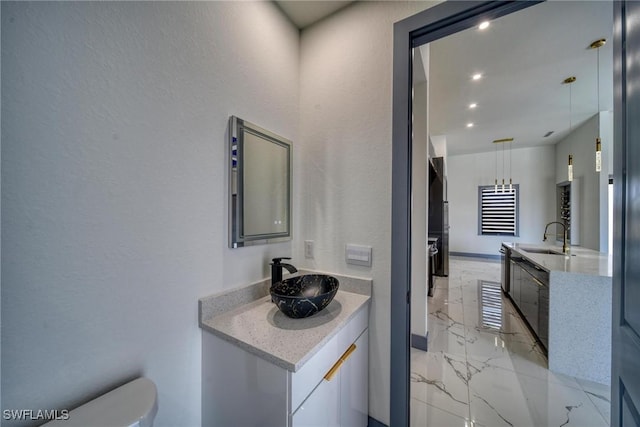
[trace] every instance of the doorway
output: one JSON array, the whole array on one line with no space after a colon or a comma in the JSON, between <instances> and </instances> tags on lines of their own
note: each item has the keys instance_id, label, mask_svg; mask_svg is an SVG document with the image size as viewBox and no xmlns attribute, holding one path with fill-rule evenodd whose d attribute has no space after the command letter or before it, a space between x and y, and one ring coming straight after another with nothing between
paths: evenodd
<instances>
[{"instance_id":1,"label":"doorway","mask_svg":"<svg viewBox=\"0 0 640 427\"><path fill-rule=\"evenodd\" d=\"M391 398L390 421L391 426L409 426L410 407L411 273L411 246L412 134L410 94L412 85L411 58L413 48L474 26L483 20L491 20L537 4L537 2L512 2L508 3L486 2L446 2L394 24L393 104L392 189L391 330L391 370L390 393Z\"/></svg>"},{"instance_id":2,"label":"doorway","mask_svg":"<svg viewBox=\"0 0 640 427\"><path fill-rule=\"evenodd\" d=\"M391 387L392 392L391 415L391 425L408 425L409 401L410 394L408 372L401 369L402 364L406 367L410 363L408 353L411 308L409 302L411 298L412 248L414 243L411 237L412 212L409 197L415 189L411 180L411 168L407 166L412 164L413 155L410 137L414 131L411 121L407 119L411 106L408 88L412 86L411 73L407 73L407 64L410 64L411 49L432 41L477 25L482 20L492 20L535 4L531 1L525 4L477 2L460 4L456 2L443 4L396 24L394 42L394 89L393 164L393 200L392 225L393 229L392 254L392 331L407 331L407 334L394 333L391 338L392 342L391 356L392 360Z\"/></svg>"}]
</instances>

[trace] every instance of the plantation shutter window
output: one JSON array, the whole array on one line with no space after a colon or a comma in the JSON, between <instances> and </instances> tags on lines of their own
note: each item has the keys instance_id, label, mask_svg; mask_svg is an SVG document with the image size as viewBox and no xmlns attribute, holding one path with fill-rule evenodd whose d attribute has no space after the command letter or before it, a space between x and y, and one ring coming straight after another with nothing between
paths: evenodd
<instances>
[{"instance_id":1,"label":"plantation shutter window","mask_svg":"<svg viewBox=\"0 0 640 427\"><path fill-rule=\"evenodd\" d=\"M515 184L512 191L507 187L503 193L501 185L496 191L495 186L480 186L478 194L479 206L479 235L499 235L518 236L518 201L519 185Z\"/></svg>"}]
</instances>

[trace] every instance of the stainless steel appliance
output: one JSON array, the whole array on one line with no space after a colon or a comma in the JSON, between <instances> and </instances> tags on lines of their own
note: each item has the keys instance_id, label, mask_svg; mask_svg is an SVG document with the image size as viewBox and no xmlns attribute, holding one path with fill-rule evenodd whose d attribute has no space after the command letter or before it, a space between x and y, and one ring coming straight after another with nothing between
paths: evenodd
<instances>
[{"instance_id":1,"label":"stainless steel appliance","mask_svg":"<svg viewBox=\"0 0 640 427\"><path fill-rule=\"evenodd\" d=\"M501 283L502 289L505 294L508 294L510 290L510 259L511 251L506 245L501 245L499 252L500 252L501 264Z\"/></svg>"},{"instance_id":2,"label":"stainless steel appliance","mask_svg":"<svg viewBox=\"0 0 640 427\"><path fill-rule=\"evenodd\" d=\"M511 299L529 328L542 345L543 350L548 350L549 334L549 273L540 267L521 257L514 255L511 259L510 265L511 271L511 283L509 295Z\"/></svg>"},{"instance_id":3,"label":"stainless steel appliance","mask_svg":"<svg viewBox=\"0 0 640 427\"><path fill-rule=\"evenodd\" d=\"M450 228L448 219L449 215L448 212L449 208L448 201L444 200L443 203L443 217L442 246L442 270L443 276L448 276L449 272L449 248L448 250L449 242L449 228Z\"/></svg>"},{"instance_id":4,"label":"stainless steel appliance","mask_svg":"<svg viewBox=\"0 0 640 427\"><path fill-rule=\"evenodd\" d=\"M435 276L448 276L449 270L449 232L448 209L448 202L446 199L446 178L444 175L444 162L442 157L430 159L429 168L429 192L428 233L429 237L437 238L437 244L438 253L435 258Z\"/></svg>"},{"instance_id":5,"label":"stainless steel appliance","mask_svg":"<svg viewBox=\"0 0 640 427\"><path fill-rule=\"evenodd\" d=\"M428 262L428 296L433 296L434 282L435 265L436 261L436 257L438 253L438 244L439 238L435 237L428 237L428 244L427 248L429 257Z\"/></svg>"}]
</instances>

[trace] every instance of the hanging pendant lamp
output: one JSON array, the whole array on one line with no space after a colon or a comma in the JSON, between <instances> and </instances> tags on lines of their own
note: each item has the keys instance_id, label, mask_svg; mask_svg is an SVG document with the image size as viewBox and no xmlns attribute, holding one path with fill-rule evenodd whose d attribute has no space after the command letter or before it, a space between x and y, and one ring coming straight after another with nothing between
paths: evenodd
<instances>
[{"instance_id":1,"label":"hanging pendant lamp","mask_svg":"<svg viewBox=\"0 0 640 427\"><path fill-rule=\"evenodd\" d=\"M504 148L504 144L502 144L502 187L502 193L506 192L505 191L505 161Z\"/></svg>"},{"instance_id":2,"label":"hanging pendant lamp","mask_svg":"<svg viewBox=\"0 0 640 427\"><path fill-rule=\"evenodd\" d=\"M599 71L600 66L599 53L599 48L605 45L606 39L603 38L595 41L590 44L589 48L596 50L597 54L597 93L598 115L600 112L600 89L599 82L600 84ZM596 139L596 150L595 167L597 172L601 172L602 166L602 158L601 139L599 135Z\"/></svg>"},{"instance_id":3,"label":"hanging pendant lamp","mask_svg":"<svg viewBox=\"0 0 640 427\"><path fill-rule=\"evenodd\" d=\"M498 177L497 179L498 173L498 165L497 148L497 144L495 147L495 168L496 172L495 174L494 189L494 193L496 193L497 195L498 189Z\"/></svg>"},{"instance_id":4,"label":"hanging pendant lamp","mask_svg":"<svg viewBox=\"0 0 640 427\"><path fill-rule=\"evenodd\" d=\"M513 139L512 137L510 142L509 140L509 192L511 193L513 192L512 173L512 147Z\"/></svg>"},{"instance_id":5,"label":"hanging pendant lamp","mask_svg":"<svg viewBox=\"0 0 640 427\"><path fill-rule=\"evenodd\" d=\"M569 135L572 131L572 94L570 85L576 81L576 76L572 76L565 79L562 83L569 85ZM567 175L569 182L573 181L573 156L569 154L568 158Z\"/></svg>"},{"instance_id":6,"label":"hanging pendant lamp","mask_svg":"<svg viewBox=\"0 0 640 427\"><path fill-rule=\"evenodd\" d=\"M505 174L505 162L504 143L511 143L513 140L513 138L504 138L492 141L495 145L496 159L496 175L494 187L494 192L497 193L498 191L498 163L497 150L498 152L497 144L502 144L502 161L503 165L502 172L502 184L501 189L503 193L506 191ZM510 151L511 149L511 145L509 145L509 153L510 157L509 166L509 192L513 192L513 188L511 174L511 155Z\"/></svg>"}]
</instances>

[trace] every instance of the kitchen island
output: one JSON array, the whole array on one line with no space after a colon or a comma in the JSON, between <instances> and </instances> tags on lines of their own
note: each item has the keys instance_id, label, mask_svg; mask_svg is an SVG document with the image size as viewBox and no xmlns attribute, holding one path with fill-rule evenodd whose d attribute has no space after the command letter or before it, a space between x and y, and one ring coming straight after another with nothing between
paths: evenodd
<instances>
[{"instance_id":1,"label":"kitchen island","mask_svg":"<svg viewBox=\"0 0 640 427\"><path fill-rule=\"evenodd\" d=\"M532 278L530 282L539 288L539 298L532 302L530 290L525 293L524 280L507 286L508 294L532 329L548 351L549 369L555 372L610 385L611 354L612 262L611 255L579 247L571 247L568 254L563 254L561 246L504 242L503 246L509 251L509 258L520 258L544 275L548 274L548 282ZM535 313L533 321L529 313Z\"/></svg>"}]
</instances>

